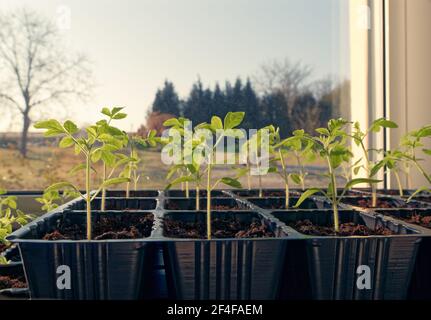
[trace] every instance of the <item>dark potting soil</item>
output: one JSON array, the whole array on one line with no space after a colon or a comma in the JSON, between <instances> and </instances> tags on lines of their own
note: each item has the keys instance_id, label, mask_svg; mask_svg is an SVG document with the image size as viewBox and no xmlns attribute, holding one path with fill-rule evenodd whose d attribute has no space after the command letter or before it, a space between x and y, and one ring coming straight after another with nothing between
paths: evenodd
<instances>
[{"instance_id":1,"label":"dark potting soil","mask_svg":"<svg viewBox=\"0 0 431 320\"><path fill-rule=\"evenodd\" d=\"M27 288L27 285L24 278L19 278L15 279L7 276L0 276L0 290L14 288Z\"/></svg>"},{"instance_id":2,"label":"dark potting soil","mask_svg":"<svg viewBox=\"0 0 431 320\"><path fill-rule=\"evenodd\" d=\"M431 228L431 216L422 216L416 213L413 213L409 218L403 219L407 222L418 225L423 226L421 227Z\"/></svg>"},{"instance_id":3,"label":"dark potting soil","mask_svg":"<svg viewBox=\"0 0 431 320\"><path fill-rule=\"evenodd\" d=\"M97 222L93 223L93 239L96 240L123 239L136 239L150 237L155 217L151 214L146 215L128 214L124 214L120 216L101 217ZM84 225L79 225L75 224L71 225L62 226L58 229L44 236L42 240L82 240L86 239L86 229Z\"/></svg>"},{"instance_id":4,"label":"dark potting soil","mask_svg":"<svg viewBox=\"0 0 431 320\"><path fill-rule=\"evenodd\" d=\"M377 191L377 193L383 195L400 196L400 192L396 190L380 190L382 191Z\"/></svg>"},{"instance_id":5,"label":"dark potting soil","mask_svg":"<svg viewBox=\"0 0 431 320\"><path fill-rule=\"evenodd\" d=\"M236 204L232 205L212 205L211 208L212 210L219 211L238 210L240 209L238 205ZM166 206L166 209L169 210L184 210L178 203L172 202L168 202ZM202 205L202 202L201 204L201 209L206 208L206 203ZM195 205L194 208L196 208Z\"/></svg>"},{"instance_id":6,"label":"dark potting soil","mask_svg":"<svg viewBox=\"0 0 431 320\"><path fill-rule=\"evenodd\" d=\"M344 237L355 236L370 236L374 235L385 236L394 234L392 231L386 228L380 227L374 230L369 228L365 226L352 223L345 223L340 225L340 230L337 234L332 226L322 226L314 225L311 221L307 220L301 220L289 225L299 232L306 235L319 236L340 236Z\"/></svg>"},{"instance_id":7,"label":"dark potting soil","mask_svg":"<svg viewBox=\"0 0 431 320\"><path fill-rule=\"evenodd\" d=\"M263 197L280 197L284 198L286 195L287 194L283 191L264 191L263 193ZM300 192L292 191L288 194L290 194L290 196L300 196L301 194Z\"/></svg>"},{"instance_id":8,"label":"dark potting soil","mask_svg":"<svg viewBox=\"0 0 431 320\"><path fill-rule=\"evenodd\" d=\"M275 236L273 232L269 230L268 226L263 223L259 220L255 219L251 222L245 222L232 218L225 218L223 219L214 219L212 222L212 237L219 239L234 238L272 238ZM189 222L177 221L170 219L164 219L164 236L174 238L202 239L206 239L207 236L206 231L206 224L202 222Z\"/></svg>"},{"instance_id":9,"label":"dark potting soil","mask_svg":"<svg viewBox=\"0 0 431 320\"><path fill-rule=\"evenodd\" d=\"M377 198L377 205L374 207L372 205L372 199L370 198L359 198L355 199L345 199L341 202L362 208L380 208L384 209L399 208L417 208L421 207L421 205L417 203L408 203L404 201L400 201L381 199Z\"/></svg>"}]
</instances>

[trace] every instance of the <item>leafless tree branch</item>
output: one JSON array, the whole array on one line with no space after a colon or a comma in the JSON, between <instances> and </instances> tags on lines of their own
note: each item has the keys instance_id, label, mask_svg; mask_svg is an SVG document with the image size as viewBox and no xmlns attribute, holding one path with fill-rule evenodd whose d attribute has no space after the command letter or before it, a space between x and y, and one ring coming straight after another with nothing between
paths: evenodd
<instances>
[{"instance_id":1,"label":"leafless tree branch","mask_svg":"<svg viewBox=\"0 0 431 320\"><path fill-rule=\"evenodd\" d=\"M0 100L12 106L22 114L23 126L21 144L21 153L26 157L27 147L27 137L28 131L36 112L42 113L54 106L66 107L71 99L85 99L90 95L92 87L92 75L88 59L82 54L70 55L68 50L63 46L56 26L47 19L33 11L23 10L0 14L0 67L2 71L0 75Z\"/></svg>"}]
</instances>

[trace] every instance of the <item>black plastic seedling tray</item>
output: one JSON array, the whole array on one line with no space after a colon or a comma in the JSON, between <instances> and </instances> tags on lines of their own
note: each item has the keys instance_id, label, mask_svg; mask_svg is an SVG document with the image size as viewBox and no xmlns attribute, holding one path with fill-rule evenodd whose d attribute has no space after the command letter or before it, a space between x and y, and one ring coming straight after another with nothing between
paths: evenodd
<instances>
[{"instance_id":1,"label":"black plastic seedling tray","mask_svg":"<svg viewBox=\"0 0 431 320\"><path fill-rule=\"evenodd\" d=\"M318 223L327 223L332 217L331 210L318 208L325 208L329 205L315 197L303 210L279 210L265 209L229 191L222 194L233 199L223 199L214 195L216 201L236 201L242 209L220 212L214 211L213 216L234 215L247 219L251 216L260 219L274 231L276 237L259 239L182 239L165 237L163 230L163 219L206 219L205 212L165 209L169 200L192 202L196 199L175 199L161 191L156 198L141 197L127 199L108 194L107 200L112 201L109 214L123 214L126 208L128 214L150 213L154 215L153 233L147 238L131 240L77 241L45 241L40 239L44 232L57 223L65 215L85 216L83 200L76 200L37 220L11 235L10 240L19 244L30 289L33 298L72 299L134 299L145 298L153 276L156 265L160 265L158 251L161 247L168 288L169 298L186 299L265 299L301 297L316 299L401 299L405 298L419 243L423 237L431 234L394 218L384 218L372 212L352 210L349 206L341 214L342 219L352 220L371 226L382 224L396 231L397 235L362 237L315 237L303 235L284 222L306 216ZM60 291L55 287L56 269L60 264L70 264L73 277L72 290ZM372 268L372 289L363 291L355 288L356 267L363 264ZM106 214L95 210L95 216Z\"/></svg>"},{"instance_id":2,"label":"black plastic seedling tray","mask_svg":"<svg viewBox=\"0 0 431 320\"><path fill-rule=\"evenodd\" d=\"M379 216L364 210L358 211L349 206L344 205L339 214L341 222L353 222L365 225L372 229L377 226L382 225L392 230L397 235L389 236L345 237L325 237L309 236L300 234L294 237L295 241L287 241L283 271L282 285L279 297L284 298L330 300L361 300L402 299L406 297L419 244L426 233L408 224ZM331 209L281 210L259 209L272 216L284 226L286 232L293 236L291 223L300 220L309 220L318 225L332 225L333 213ZM356 285L357 276L356 271L359 265L366 265L371 269L372 279L372 285L370 290L359 290ZM329 203L315 196L312 200L317 208L330 208ZM255 203L250 205L255 210L259 210ZM248 202L249 198L243 201Z\"/></svg>"},{"instance_id":3,"label":"black plastic seedling tray","mask_svg":"<svg viewBox=\"0 0 431 320\"><path fill-rule=\"evenodd\" d=\"M8 239L13 242L18 243L23 261L26 278L29 285L31 297L38 299L116 299L138 299L144 297L146 284L149 280L155 258L155 249L153 243L146 239L130 240L111 240L89 241L84 240L76 241L67 240L55 241L41 240L44 234L53 230L60 224L67 220L82 224L85 218L85 212L71 212L70 208L78 205L81 200L75 200L70 203L57 209L52 212L41 217L15 232ZM70 268L72 282L70 290L62 290L57 287L57 271L59 266L66 266ZM103 214L120 215L124 212L94 212L93 219L95 220ZM129 214L144 214L142 211Z\"/></svg>"},{"instance_id":4,"label":"black plastic seedling tray","mask_svg":"<svg viewBox=\"0 0 431 320\"><path fill-rule=\"evenodd\" d=\"M431 216L431 208L429 209L379 209L375 210L376 214L384 216L388 216L405 221L404 223L408 224L413 228L420 230L424 234L429 236L423 238L420 244L415 264L409 289L408 298L416 300L418 299L423 300L427 300L431 299L431 276L430 272L431 268L431 258L430 254L431 250L431 225L427 226L410 222L411 223L405 222L414 214L422 217Z\"/></svg>"},{"instance_id":5,"label":"black plastic seedling tray","mask_svg":"<svg viewBox=\"0 0 431 320\"><path fill-rule=\"evenodd\" d=\"M16 246L12 246L0 254L5 257L9 262L8 264L4 265L0 265L0 276L6 276L17 279L18 278L23 278L25 277L20 255L18 248ZM28 297L28 288L6 288L1 290L0 291L0 301L2 296L19 297Z\"/></svg>"}]
</instances>

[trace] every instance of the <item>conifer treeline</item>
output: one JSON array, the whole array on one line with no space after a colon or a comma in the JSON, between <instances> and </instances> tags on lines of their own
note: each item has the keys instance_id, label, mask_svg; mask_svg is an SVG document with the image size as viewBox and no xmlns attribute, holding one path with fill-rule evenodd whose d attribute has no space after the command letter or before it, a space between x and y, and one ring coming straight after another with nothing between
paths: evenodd
<instances>
[{"instance_id":1,"label":"conifer treeline","mask_svg":"<svg viewBox=\"0 0 431 320\"><path fill-rule=\"evenodd\" d=\"M223 117L228 111L244 111L246 115L242 128L247 129L257 129L270 124L280 127L283 136L290 134L293 130L302 128L310 132L319 127L324 127L328 120L340 114L339 88L332 88L318 94L309 89L303 91L287 97L285 93L280 90L275 90L258 95L249 79L244 82L238 78L233 85L228 80L222 88L218 83L213 88L205 87L200 80L193 84L190 94L183 101L179 98L173 83L166 80L163 88L158 90L150 112L147 129L150 125L151 117L159 119L161 114L167 114L175 116L183 116L191 120L194 125L210 121L211 116L216 115Z\"/></svg>"}]
</instances>

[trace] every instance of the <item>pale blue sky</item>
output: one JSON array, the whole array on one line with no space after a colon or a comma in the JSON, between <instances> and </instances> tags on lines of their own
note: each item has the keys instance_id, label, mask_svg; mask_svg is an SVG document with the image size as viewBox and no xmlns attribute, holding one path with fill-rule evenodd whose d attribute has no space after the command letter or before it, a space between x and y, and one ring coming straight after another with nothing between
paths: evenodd
<instances>
[{"instance_id":1,"label":"pale blue sky","mask_svg":"<svg viewBox=\"0 0 431 320\"><path fill-rule=\"evenodd\" d=\"M174 82L181 97L187 96L193 82L200 76L205 84L213 85L217 81L223 82L227 79L234 81L237 76L245 77L254 75L261 64L266 61L288 57L293 61L299 60L312 66L316 78L328 75L339 77L347 76L348 54L346 34L342 31L347 29L345 0L122 0L0 0L0 10L20 7L30 7L56 20L58 6L64 5L71 8L71 29L64 33L65 40L72 49L86 53L94 63L95 79L98 85L93 100L87 105L73 104L74 118L81 123L95 119L101 106L125 105L130 116L123 126L125 130L135 129L144 121L147 109L154 97L155 92L166 78Z\"/></svg>"}]
</instances>

